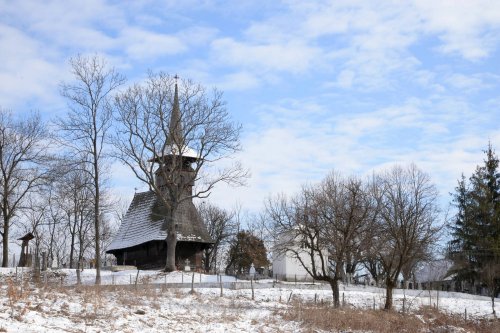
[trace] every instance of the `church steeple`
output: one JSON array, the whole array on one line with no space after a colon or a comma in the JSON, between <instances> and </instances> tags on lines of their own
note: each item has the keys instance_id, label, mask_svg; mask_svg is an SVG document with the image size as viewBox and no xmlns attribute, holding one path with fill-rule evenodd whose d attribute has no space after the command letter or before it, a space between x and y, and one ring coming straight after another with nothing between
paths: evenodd
<instances>
[{"instance_id":1,"label":"church steeple","mask_svg":"<svg viewBox=\"0 0 500 333\"><path fill-rule=\"evenodd\" d=\"M183 162L181 163L191 163L199 159L198 153L192 149L187 145L183 130L178 92L178 86L177 82L178 76L175 76L174 97L171 113L168 126L168 129L165 129L166 139L161 151L158 151L157 156L153 157L150 161L166 165L171 162L173 156L180 156Z\"/></svg>"},{"instance_id":2,"label":"church steeple","mask_svg":"<svg viewBox=\"0 0 500 333\"><path fill-rule=\"evenodd\" d=\"M169 126L169 133L166 144L170 146L174 146L183 147L184 145L183 128L182 130L181 116L179 104L178 91L178 87L177 83L178 77L177 75L174 77L176 81L175 84L174 99L172 111Z\"/></svg>"}]
</instances>

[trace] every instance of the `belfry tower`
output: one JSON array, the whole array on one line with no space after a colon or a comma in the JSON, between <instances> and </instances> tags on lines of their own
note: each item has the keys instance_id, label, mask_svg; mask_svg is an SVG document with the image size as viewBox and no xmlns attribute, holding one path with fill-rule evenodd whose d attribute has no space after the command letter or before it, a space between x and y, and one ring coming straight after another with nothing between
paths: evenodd
<instances>
[{"instance_id":1,"label":"belfry tower","mask_svg":"<svg viewBox=\"0 0 500 333\"><path fill-rule=\"evenodd\" d=\"M194 181L197 172L191 166L200 158L196 152L187 146L183 129L179 102L177 82L176 81L173 104L169 122L167 139L161 153L149 161L159 165L155 173L156 186L166 192L162 197L171 197L179 199L177 203L166 205L164 201L151 191L136 193L116 236L106 251L116 256L118 264L135 265L140 269L155 268L163 268L166 262L167 246L166 242L168 223L174 223L177 238L176 253L176 265L183 268L187 259L193 269L202 269L202 251L213 243L211 238L192 200ZM164 217L172 216L172 221Z\"/></svg>"}]
</instances>

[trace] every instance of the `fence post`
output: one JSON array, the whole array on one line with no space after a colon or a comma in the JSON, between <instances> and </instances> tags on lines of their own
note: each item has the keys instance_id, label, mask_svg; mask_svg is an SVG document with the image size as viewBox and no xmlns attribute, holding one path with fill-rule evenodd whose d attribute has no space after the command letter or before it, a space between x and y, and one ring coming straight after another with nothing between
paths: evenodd
<instances>
[{"instance_id":1,"label":"fence post","mask_svg":"<svg viewBox=\"0 0 500 333\"><path fill-rule=\"evenodd\" d=\"M465 321L467 321L467 310L465 307Z\"/></svg>"},{"instance_id":2,"label":"fence post","mask_svg":"<svg viewBox=\"0 0 500 333\"><path fill-rule=\"evenodd\" d=\"M406 292L405 294L406 289L403 289L403 295L404 295L403 299L403 303L402 310L403 314L405 314L405 309L406 311L405 307L406 303L405 305L406 301Z\"/></svg>"},{"instance_id":3,"label":"fence post","mask_svg":"<svg viewBox=\"0 0 500 333\"><path fill-rule=\"evenodd\" d=\"M192 274L191 289L191 293L194 293L194 273L195 275L194 271Z\"/></svg>"},{"instance_id":4,"label":"fence post","mask_svg":"<svg viewBox=\"0 0 500 333\"><path fill-rule=\"evenodd\" d=\"M140 270L137 270L137 273L135 281L135 289L137 290L138 279Z\"/></svg>"},{"instance_id":5,"label":"fence post","mask_svg":"<svg viewBox=\"0 0 500 333\"><path fill-rule=\"evenodd\" d=\"M219 279L220 283L220 297L223 297L223 289L222 278Z\"/></svg>"},{"instance_id":6,"label":"fence post","mask_svg":"<svg viewBox=\"0 0 500 333\"><path fill-rule=\"evenodd\" d=\"M345 304L345 294L343 291L342 296L342 305L344 308Z\"/></svg>"},{"instance_id":7,"label":"fence post","mask_svg":"<svg viewBox=\"0 0 500 333\"><path fill-rule=\"evenodd\" d=\"M252 296L252 300L254 300L254 291L253 280L251 277L251 281L250 279L251 283Z\"/></svg>"}]
</instances>

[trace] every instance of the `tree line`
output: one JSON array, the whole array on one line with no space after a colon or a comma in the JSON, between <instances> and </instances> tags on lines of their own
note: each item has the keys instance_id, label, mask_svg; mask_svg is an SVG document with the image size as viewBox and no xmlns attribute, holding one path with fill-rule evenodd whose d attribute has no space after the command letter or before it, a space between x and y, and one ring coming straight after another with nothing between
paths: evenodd
<instances>
[{"instance_id":1,"label":"tree line","mask_svg":"<svg viewBox=\"0 0 500 333\"><path fill-rule=\"evenodd\" d=\"M65 262L72 268L79 268L84 257L91 258L96 269L96 284L100 283L101 260L114 228L110 222L112 212L121 220L125 214L119 202L114 202L109 190L109 170L112 161L118 160L128 167L140 181L156 194L161 203L169 250L166 263L166 271L175 269L176 226L172 220L175 210L183 201L207 197L216 184L225 183L239 185L244 183L248 173L238 162L216 164L240 150L239 135L242 126L231 121L220 92L215 89L210 92L201 85L163 73L148 73L148 80L126 86L126 79L99 56L79 56L69 59L73 81L60 83L60 92L67 102L67 113L46 123L35 112L21 119L0 108L0 201L2 248L2 267L8 267L11 229L16 223L19 230L35 233L35 251L45 250L49 266L55 259L59 263ZM160 187L157 178L163 179Z\"/></svg>"},{"instance_id":2,"label":"tree line","mask_svg":"<svg viewBox=\"0 0 500 333\"><path fill-rule=\"evenodd\" d=\"M437 191L429 176L412 164L406 167L396 166L386 171L374 174L368 180L352 176L347 177L337 172L332 172L317 185L304 185L299 193L293 196L279 195L269 198L266 203L265 217L275 240L274 251L295 258L315 280L326 281L331 285L335 307L340 305L339 282L348 274L353 275L362 265L379 282L383 282L387 289L385 307L390 310L393 304L392 291L396 287L401 273L406 280L419 263L431 257L438 237L443 225L439 220L438 213Z\"/></svg>"}]
</instances>

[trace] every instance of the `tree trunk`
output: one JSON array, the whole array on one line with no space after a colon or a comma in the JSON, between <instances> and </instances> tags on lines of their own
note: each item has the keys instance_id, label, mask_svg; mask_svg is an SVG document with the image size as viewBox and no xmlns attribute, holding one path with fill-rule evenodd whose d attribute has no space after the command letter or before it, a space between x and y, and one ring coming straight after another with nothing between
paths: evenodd
<instances>
[{"instance_id":1,"label":"tree trunk","mask_svg":"<svg viewBox=\"0 0 500 333\"><path fill-rule=\"evenodd\" d=\"M81 259L79 259L77 265L76 271L77 279L77 285L80 285L81 283L81 273L80 269L82 264Z\"/></svg>"},{"instance_id":2,"label":"tree trunk","mask_svg":"<svg viewBox=\"0 0 500 333\"><path fill-rule=\"evenodd\" d=\"M9 239L9 221L4 218L4 225L2 237L3 254L2 259L2 267L8 267L8 259L9 253L8 249Z\"/></svg>"},{"instance_id":3,"label":"tree trunk","mask_svg":"<svg viewBox=\"0 0 500 333\"><path fill-rule=\"evenodd\" d=\"M97 142L98 134L96 128L96 114L94 114L93 119L94 122L93 127L94 132L93 143L93 159L95 195L94 212L95 243L95 259L96 277L95 284L100 286L101 282L101 277L100 270L101 266L100 249L100 187L100 179L99 162Z\"/></svg>"},{"instance_id":4,"label":"tree trunk","mask_svg":"<svg viewBox=\"0 0 500 333\"><path fill-rule=\"evenodd\" d=\"M69 268L74 268L74 248L75 236L73 233L71 236L70 257L69 264Z\"/></svg>"},{"instance_id":5,"label":"tree trunk","mask_svg":"<svg viewBox=\"0 0 500 333\"><path fill-rule=\"evenodd\" d=\"M176 270L175 260L176 256L176 249L177 239L176 228L174 219L175 213L175 206L172 205L170 208L167 216L165 216L165 221L167 233L167 239L166 237L167 247L166 261L165 272L171 272Z\"/></svg>"},{"instance_id":6,"label":"tree trunk","mask_svg":"<svg viewBox=\"0 0 500 333\"><path fill-rule=\"evenodd\" d=\"M165 271L167 272L171 272L176 270L175 261L175 254L177 239L175 230L170 230L174 228L169 228L166 240L167 244L167 254Z\"/></svg>"},{"instance_id":7,"label":"tree trunk","mask_svg":"<svg viewBox=\"0 0 500 333\"><path fill-rule=\"evenodd\" d=\"M493 286L492 290L493 288L492 297L491 295L492 307L492 313L495 318L496 318L495 303L495 289Z\"/></svg>"},{"instance_id":8,"label":"tree trunk","mask_svg":"<svg viewBox=\"0 0 500 333\"><path fill-rule=\"evenodd\" d=\"M334 307L337 308L341 307L340 306L340 301L339 288L338 281L337 279L333 279L329 281L332 290Z\"/></svg>"},{"instance_id":9,"label":"tree trunk","mask_svg":"<svg viewBox=\"0 0 500 333\"><path fill-rule=\"evenodd\" d=\"M386 300L384 308L386 310L391 310L393 305L393 291L395 284L393 280L387 279L386 282Z\"/></svg>"},{"instance_id":10,"label":"tree trunk","mask_svg":"<svg viewBox=\"0 0 500 333\"><path fill-rule=\"evenodd\" d=\"M100 255L100 229L99 224L100 220L99 211L99 205L100 197L98 181L100 181L96 175L96 194L95 192L96 199L94 212L95 216L94 215L95 238L95 260L96 276L95 285L101 285L101 279L100 268L101 264ZM95 172L97 172L97 163L95 166Z\"/></svg>"},{"instance_id":11,"label":"tree trunk","mask_svg":"<svg viewBox=\"0 0 500 333\"><path fill-rule=\"evenodd\" d=\"M204 253L204 268L206 273L208 273L210 270L210 254L209 250L205 249L203 255Z\"/></svg>"},{"instance_id":12,"label":"tree trunk","mask_svg":"<svg viewBox=\"0 0 500 333\"><path fill-rule=\"evenodd\" d=\"M100 271L101 265L100 250L100 246L99 225L99 217L97 217L94 222L96 232L95 241L96 242L95 249L95 261L96 277L95 284L100 286L101 282L101 276Z\"/></svg>"}]
</instances>

